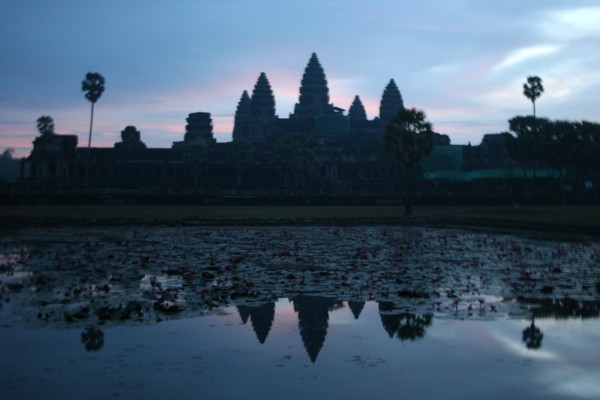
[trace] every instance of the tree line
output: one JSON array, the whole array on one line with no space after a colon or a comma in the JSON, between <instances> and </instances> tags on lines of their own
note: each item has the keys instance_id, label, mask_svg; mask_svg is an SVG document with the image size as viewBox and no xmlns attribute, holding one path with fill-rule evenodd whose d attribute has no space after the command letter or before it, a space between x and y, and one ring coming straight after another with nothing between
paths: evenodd
<instances>
[{"instance_id":1,"label":"tree line","mask_svg":"<svg viewBox=\"0 0 600 400\"><path fill-rule=\"evenodd\" d=\"M555 168L562 176L568 168L581 180L591 179L595 171L600 170L600 124L583 121L550 120L546 118L537 118L533 116L517 116L509 120L509 131L504 133L510 156L532 170L535 178L539 167L546 167Z\"/></svg>"}]
</instances>

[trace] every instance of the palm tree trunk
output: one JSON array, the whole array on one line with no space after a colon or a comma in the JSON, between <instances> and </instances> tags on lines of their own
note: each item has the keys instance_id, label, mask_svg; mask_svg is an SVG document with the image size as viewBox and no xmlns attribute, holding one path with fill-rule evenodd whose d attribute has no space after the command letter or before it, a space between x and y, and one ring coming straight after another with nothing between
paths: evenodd
<instances>
[{"instance_id":1,"label":"palm tree trunk","mask_svg":"<svg viewBox=\"0 0 600 400\"><path fill-rule=\"evenodd\" d=\"M93 125L94 109L94 102L91 102L91 113L90 124L89 133L88 146L88 150L91 146L92 129Z\"/></svg>"},{"instance_id":2,"label":"palm tree trunk","mask_svg":"<svg viewBox=\"0 0 600 400\"><path fill-rule=\"evenodd\" d=\"M86 160L85 184L87 186L89 175L90 152L91 146L92 129L93 125L94 107L94 102L91 102L91 111L90 126L89 130L88 147L87 155Z\"/></svg>"}]
</instances>

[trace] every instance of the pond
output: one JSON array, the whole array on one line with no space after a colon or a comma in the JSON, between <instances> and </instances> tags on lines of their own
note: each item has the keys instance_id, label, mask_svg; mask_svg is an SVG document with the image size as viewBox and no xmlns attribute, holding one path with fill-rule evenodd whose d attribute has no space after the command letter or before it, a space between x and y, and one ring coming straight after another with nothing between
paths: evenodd
<instances>
[{"instance_id":1,"label":"pond","mask_svg":"<svg viewBox=\"0 0 600 400\"><path fill-rule=\"evenodd\" d=\"M600 244L593 238L560 239L545 236L407 227L324 227L152 227L20 229L2 232L0 251L0 375L0 398L205 398L209 399L268 398L305 399L406 397L411 398L464 398L599 399L600 353Z\"/></svg>"}]
</instances>

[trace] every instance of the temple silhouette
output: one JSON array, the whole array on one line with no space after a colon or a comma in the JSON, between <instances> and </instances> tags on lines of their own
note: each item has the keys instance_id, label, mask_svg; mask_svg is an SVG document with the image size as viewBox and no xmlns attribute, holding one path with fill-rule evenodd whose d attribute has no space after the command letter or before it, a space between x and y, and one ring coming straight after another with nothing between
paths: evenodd
<instances>
[{"instance_id":1,"label":"temple silhouette","mask_svg":"<svg viewBox=\"0 0 600 400\"><path fill-rule=\"evenodd\" d=\"M315 363L326 339L329 326L329 315L332 311L343 308L347 305L357 321L365 305L365 301L347 301L345 306L344 301L334 298L304 294L299 294L288 298L293 304L293 309L297 313L299 333L304 347L311 362ZM395 336L402 341L408 340L413 341L423 338L427 327L432 323L432 315L421 315L397 311L393 302L379 302L378 305L382 326L391 338ZM243 325L250 321L256 337L261 344L265 343L273 325L275 317L275 302L269 302L255 306L243 305L235 305Z\"/></svg>"},{"instance_id":2,"label":"temple silhouette","mask_svg":"<svg viewBox=\"0 0 600 400\"><path fill-rule=\"evenodd\" d=\"M143 141L141 132L134 126L125 126L113 148L79 148L77 135L42 135L34 139L31 154L21 162L20 179L15 187L19 193L73 196L84 194L103 197L122 196L143 199L189 196L209 198L266 198L339 197L373 199L403 196L402 171L396 163L383 149L382 138L386 125L405 105L395 79L390 79L383 87L378 117L368 118L359 95L355 95L347 111L331 103L326 75L317 55L312 53L301 79L298 100L290 116L277 116L275 96L266 73L260 73L252 91L243 90L236 108L231 142L219 143L214 139L211 113L194 111L187 116L183 140L172 143L171 148L148 148ZM414 173L420 178L416 198L482 197L490 201L500 201L514 194L505 180L516 174L517 163L510 158L501 134L485 134L480 145L452 145L448 136L435 133L435 149Z\"/></svg>"}]
</instances>

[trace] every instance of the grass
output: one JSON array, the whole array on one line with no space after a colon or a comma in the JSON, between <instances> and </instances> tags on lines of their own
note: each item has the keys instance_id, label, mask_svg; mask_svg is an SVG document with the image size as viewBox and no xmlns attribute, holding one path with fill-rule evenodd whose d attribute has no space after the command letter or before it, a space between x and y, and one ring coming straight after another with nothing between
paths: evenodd
<instances>
[{"instance_id":1,"label":"grass","mask_svg":"<svg viewBox=\"0 0 600 400\"><path fill-rule=\"evenodd\" d=\"M231 206L209 205L196 206L188 205L45 205L3 205L0 209L0 225L7 227L47 225L98 225L159 224L238 225L261 224L408 224L477 226L511 229L533 229L600 234L600 206L578 206L496 207L471 206L467 207L437 206L415 206L415 215L407 218L403 216L404 206Z\"/></svg>"}]
</instances>

